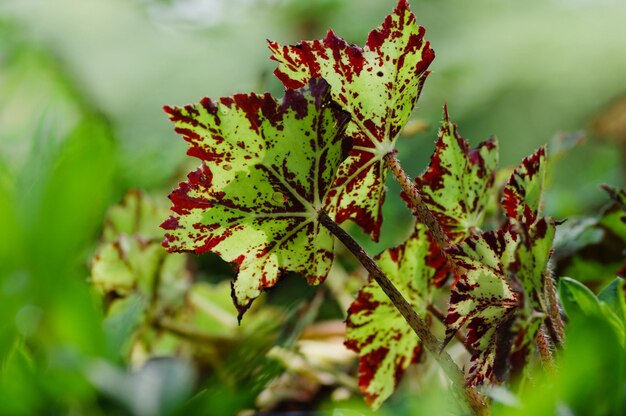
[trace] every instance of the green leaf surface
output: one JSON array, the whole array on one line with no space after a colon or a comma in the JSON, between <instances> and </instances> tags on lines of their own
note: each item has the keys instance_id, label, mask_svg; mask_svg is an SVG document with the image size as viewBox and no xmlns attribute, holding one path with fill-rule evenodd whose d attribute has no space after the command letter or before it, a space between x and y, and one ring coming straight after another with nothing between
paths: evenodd
<instances>
[{"instance_id":1,"label":"green leaf surface","mask_svg":"<svg viewBox=\"0 0 626 416\"><path fill-rule=\"evenodd\" d=\"M163 238L163 231L159 226L168 209L165 201L157 200L144 192L140 190L130 190L125 196L122 202L109 208L105 221L103 233L103 237L105 241L112 241L122 233L129 235L137 234L142 236L145 240Z\"/></svg>"},{"instance_id":2,"label":"green leaf surface","mask_svg":"<svg viewBox=\"0 0 626 416\"><path fill-rule=\"evenodd\" d=\"M598 294L598 299L607 304L616 315L621 319L626 327L626 281L622 278L616 278L605 288Z\"/></svg>"},{"instance_id":3,"label":"green leaf surface","mask_svg":"<svg viewBox=\"0 0 626 416\"><path fill-rule=\"evenodd\" d=\"M241 94L222 98L216 102L206 98L198 104L181 107L164 107L177 130L190 145L188 154L203 160L202 167L188 175L188 179L170 194L174 214L161 225L167 231L164 246L170 251L215 252L225 260L238 264L238 274L233 284L232 296L241 317L261 291L274 286L284 272L291 271L303 275L311 285L325 280L333 260L333 236L317 220L320 210L334 211L328 191L338 167L346 155L347 147L342 135L350 115L333 106L327 82L315 78L305 88L287 91L281 103L269 95Z\"/></svg>"},{"instance_id":4,"label":"green leaf surface","mask_svg":"<svg viewBox=\"0 0 626 416\"><path fill-rule=\"evenodd\" d=\"M359 373L359 386L367 402L376 409L393 393L408 366L418 361L423 350L419 339L396 308L373 279L359 291L357 298L348 309L346 343L347 347L357 352L360 356ZM433 247L424 226L418 224L416 232L401 245L384 251L376 259L381 268L402 294L420 315L424 316L431 294L432 287L431 282L435 269L426 264L426 260Z\"/></svg>"},{"instance_id":5,"label":"green leaf surface","mask_svg":"<svg viewBox=\"0 0 626 416\"><path fill-rule=\"evenodd\" d=\"M153 296L157 296L162 307L169 307L182 302L182 295L190 284L185 255L180 254L174 255L168 255L158 242L147 242L140 236L131 236L122 233L117 239L102 246L92 261L91 278L92 284L105 294L110 293L124 297L136 293L147 299ZM156 279L158 282L158 293L153 293Z\"/></svg>"},{"instance_id":6,"label":"green leaf surface","mask_svg":"<svg viewBox=\"0 0 626 416\"><path fill-rule=\"evenodd\" d=\"M349 157L340 168L333 192L337 205L336 221L342 222L350 218L377 241L382 223L381 207L385 194L384 181L386 173L383 157L394 150L395 142L402 128L409 119L428 73L427 69L434 57L434 53L424 38L424 29L417 24L406 0L400 0L394 12L386 18L382 25L370 33L364 48L350 44L330 31L324 40L304 41L294 46L283 46L271 41L268 46L279 65L275 73L288 89L302 87L310 78L323 77L332 86L332 98L351 114L352 119L345 134L354 142Z\"/></svg>"},{"instance_id":7,"label":"green leaf surface","mask_svg":"<svg viewBox=\"0 0 626 416\"><path fill-rule=\"evenodd\" d=\"M158 203L143 192L131 190L126 195L121 203L110 207L104 222L103 241L92 260L91 267L91 283L103 294L114 298L138 296L146 302L151 299L157 299L161 308L175 308L183 303L183 295L190 285L190 275L187 265L187 257L181 254L169 255L161 245L162 231L158 228L159 222L168 212L167 207Z\"/></svg>"},{"instance_id":8,"label":"green leaf surface","mask_svg":"<svg viewBox=\"0 0 626 416\"><path fill-rule=\"evenodd\" d=\"M478 145L478 147L470 150L468 142L459 135L456 125L451 123L446 106L444 107L443 121L429 167L420 177L416 178L416 183L420 190L424 201L431 210L452 242L458 242L480 228L486 208L494 191L494 171L498 162L498 150L495 138L490 139Z\"/></svg>"},{"instance_id":9,"label":"green leaf surface","mask_svg":"<svg viewBox=\"0 0 626 416\"><path fill-rule=\"evenodd\" d=\"M580 315L601 317L609 322L623 344L626 336L625 326L622 317L618 316L611 305L600 301L592 291L579 281L566 277L560 277L558 289L560 298L566 312L571 319L576 319ZM604 296L608 297L606 293Z\"/></svg>"}]
</instances>

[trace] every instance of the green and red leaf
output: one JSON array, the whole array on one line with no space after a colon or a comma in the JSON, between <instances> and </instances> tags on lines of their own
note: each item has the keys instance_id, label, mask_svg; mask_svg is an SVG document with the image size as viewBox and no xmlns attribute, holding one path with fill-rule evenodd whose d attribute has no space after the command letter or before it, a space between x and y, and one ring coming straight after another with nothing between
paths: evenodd
<instances>
[{"instance_id":1,"label":"green and red leaf","mask_svg":"<svg viewBox=\"0 0 626 416\"><path fill-rule=\"evenodd\" d=\"M394 391L408 366L418 361L422 352L422 347L418 338L394 305L374 281L370 281L360 292L348 310L346 346L360 355L359 374L359 386L367 402L374 408L378 408ZM424 226L418 225L416 232L405 242L398 246L384 251L376 259L381 268L398 289L419 314L424 316L431 294L431 282L435 269L425 264L432 247L431 242Z\"/></svg>"},{"instance_id":2,"label":"green and red leaf","mask_svg":"<svg viewBox=\"0 0 626 416\"><path fill-rule=\"evenodd\" d=\"M516 168L505 186L501 203L505 210L508 217L529 224L533 223L537 218L542 207L542 198L546 168L546 146L540 148L533 154L525 158L520 165Z\"/></svg>"},{"instance_id":3,"label":"green and red leaf","mask_svg":"<svg viewBox=\"0 0 626 416\"><path fill-rule=\"evenodd\" d=\"M331 86L333 99L352 115L352 120L346 131L347 136L351 137L353 144L349 157L340 168L332 193L336 201L336 220L340 223L350 218L377 241L382 221L381 208L385 193L384 184L386 172L383 157L393 151L396 140L402 128L409 119L428 73L427 69L434 58L434 53L424 38L424 29L417 24L406 0L400 0L394 12L386 18L382 25L370 33L364 48L349 44L331 31L323 40L304 41L294 46L282 46L275 42L268 43L274 58L279 64L275 74L287 88L298 88L314 77L324 77Z\"/></svg>"},{"instance_id":4,"label":"green and red leaf","mask_svg":"<svg viewBox=\"0 0 626 416\"><path fill-rule=\"evenodd\" d=\"M320 210L333 211L328 192L339 165L346 157L348 148L342 134L350 116L335 106L331 100L328 83L321 79L313 79L303 89L287 91L281 103L269 95L241 94L223 98L216 102L206 98L198 104L181 107L164 107L177 130L190 145L188 153L204 161L201 167L188 175L188 180L171 193L174 214L161 225L167 230L164 246L170 251L214 252L238 266L238 274L233 284L232 296L241 317L251 303L262 291L275 285L282 273L289 271L301 274L312 284L319 284L327 276L333 257L333 236L316 220Z\"/></svg>"},{"instance_id":5,"label":"green and red leaf","mask_svg":"<svg viewBox=\"0 0 626 416\"><path fill-rule=\"evenodd\" d=\"M468 142L459 135L456 125L450 122L447 107L444 107L443 121L430 164L425 172L415 180L425 202L438 220L451 242L458 242L479 229L482 224L485 211L494 190L495 169L498 162L498 151L496 139L492 138L479 144L477 148L470 150Z\"/></svg>"},{"instance_id":6,"label":"green and red leaf","mask_svg":"<svg viewBox=\"0 0 626 416\"><path fill-rule=\"evenodd\" d=\"M509 330L515 317L515 311L520 301L520 296L508 278L508 266L516 261L516 250L519 243L519 236L509 230L498 230L472 236L447 250L449 255L458 266L466 270L452 289L448 314L446 318L447 333L446 337L449 342L456 332L466 325L468 330L466 344L473 352L467 380L468 384L480 384L487 380L495 379L494 370L496 362L496 351L500 344L500 333Z\"/></svg>"},{"instance_id":7,"label":"green and red leaf","mask_svg":"<svg viewBox=\"0 0 626 416\"><path fill-rule=\"evenodd\" d=\"M508 224L502 229L473 236L446 250L457 265L466 270L452 289L448 314L446 320L448 340L465 325L468 331L466 343L473 351L467 382L471 384L480 384L486 381L503 381L509 368L516 373L526 363L538 329L545 315L546 309L543 292L547 267L555 231L554 220L542 218L527 228L525 223Z\"/></svg>"}]
</instances>

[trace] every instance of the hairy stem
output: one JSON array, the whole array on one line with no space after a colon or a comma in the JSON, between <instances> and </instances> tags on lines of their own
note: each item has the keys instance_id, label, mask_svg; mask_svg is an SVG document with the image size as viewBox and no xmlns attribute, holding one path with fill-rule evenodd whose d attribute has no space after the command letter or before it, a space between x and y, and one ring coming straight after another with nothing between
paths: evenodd
<instances>
[{"instance_id":1,"label":"hairy stem","mask_svg":"<svg viewBox=\"0 0 626 416\"><path fill-rule=\"evenodd\" d=\"M554 361L552 355L551 349L544 330L542 325L537 332L536 337L536 341L538 349L539 354L542 362L547 371L554 374L555 368Z\"/></svg>"},{"instance_id":2,"label":"hairy stem","mask_svg":"<svg viewBox=\"0 0 626 416\"><path fill-rule=\"evenodd\" d=\"M345 245L361 263L379 285L413 330L417 334L425 348L432 354L441 366L443 370L465 402L469 405L475 415L487 414L488 410L484 401L480 395L474 388L464 385L464 375L447 352L441 350L441 343L432 333L427 324L415 311L376 263L352 237L328 216L324 211L319 211L318 220Z\"/></svg>"},{"instance_id":3,"label":"hairy stem","mask_svg":"<svg viewBox=\"0 0 626 416\"><path fill-rule=\"evenodd\" d=\"M561 348L564 340L564 324L561 316L556 293L556 286L552 274L549 269L545 274L544 292L549 302L549 315L547 318L546 325L551 338L556 348Z\"/></svg>"},{"instance_id":4,"label":"hairy stem","mask_svg":"<svg viewBox=\"0 0 626 416\"><path fill-rule=\"evenodd\" d=\"M392 151L384 156L384 160L387 168L391 170L409 201L409 205L414 215L418 221L426 225L436 243L442 250L448 247L450 243L441 226L430 209L424 203L419 191L411 179L402 168L397 158Z\"/></svg>"}]
</instances>

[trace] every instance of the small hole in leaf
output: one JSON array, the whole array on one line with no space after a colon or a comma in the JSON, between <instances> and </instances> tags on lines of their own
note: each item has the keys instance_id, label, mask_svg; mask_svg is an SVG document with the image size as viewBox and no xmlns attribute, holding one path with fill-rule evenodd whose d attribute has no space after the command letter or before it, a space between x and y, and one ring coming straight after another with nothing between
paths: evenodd
<instances>
[{"instance_id":1,"label":"small hole in leaf","mask_svg":"<svg viewBox=\"0 0 626 416\"><path fill-rule=\"evenodd\" d=\"M384 75L382 71L378 71L376 75L379 77L382 77Z\"/></svg>"},{"instance_id":2,"label":"small hole in leaf","mask_svg":"<svg viewBox=\"0 0 626 416\"><path fill-rule=\"evenodd\" d=\"M232 166L230 165L224 165L224 168L222 168L226 171L228 171L232 170Z\"/></svg>"},{"instance_id":3,"label":"small hole in leaf","mask_svg":"<svg viewBox=\"0 0 626 416\"><path fill-rule=\"evenodd\" d=\"M280 192L274 192L272 196L272 198L275 202L282 203L286 200L285 199L284 195Z\"/></svg>"}]
</instances>

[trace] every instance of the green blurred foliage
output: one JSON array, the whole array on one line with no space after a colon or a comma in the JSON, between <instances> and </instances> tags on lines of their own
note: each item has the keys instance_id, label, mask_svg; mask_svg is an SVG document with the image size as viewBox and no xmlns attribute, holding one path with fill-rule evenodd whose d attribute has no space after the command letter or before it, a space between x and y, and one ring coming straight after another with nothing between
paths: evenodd
<instances>
[{"instance_id":1,"label":"green blurred foliage","mask_svg":"<svg viewBox=\"0 0 626 416\"><path fill-rule=\"evenodd\" d=\"M117 216L118 230L99 236L105 227L105 211L134 186L155 190L157 203L167 207L166 192L183 176L186 145L173 132L161 108L163 104L182 104L248 90L282 93L263 39L270 38L286 43L324 35L329 27L352 43L363 44L366 35L393 7L396 0L351 2L347 0L223 1L0 0L0 331L0 414L181 414L208 408L219 415L254 406L256 397L283 368L264 355L275 344L294 350L302 313L298 306L312 304L313 290L296 282L268 297L268 304L289 312L280 318L272 312L241 327L214 324L209 315L198 313L198 303L233 312L223 275L194 287L189 296L197 300L171 316L227 340L225 356L203 349L201 359L215 361L198 371L189 367L189 354L165 359L146 353L140 367L127 364L133 337L142 326L149 295L128 296L111 310L88 283L89 261L99 245L117 239L148 235L159 219L128 229L129 218ZM559 132L587 130L610 102L625 93L626 6L618 0L556 0L523 2L414 0L410 2L437 55L414 118L430 127L400 140L399 156L408 172L416 176L426 167L440 121L442 104L447 101L453 119L473 145L492 134L499 136L503 165L512 165ZM595 213L607 200L598 183L624 186L622 146L588 131L586 142L566 151L550 168L551 187L544 203L552 216L584 218L562 238L562 258L556 258L557 269L589 284L599 296L572 283L579 296L563 295L570 303L567 343L555 377L538 376L520 391L494 393L498 414L624 414L624 341L613 321L580 305L609 311L622 320L623 281L612 282L620 257L603 258L596 253L626 242L626 227L613 210L599 217ZM391 414L456 413L436 383L414 395L413 385L404 388L382 411ZM399 187L390 179L381 243L360 239L371 253L400 242L411 232L411 215L398 197ZM332 403L321 389L315 403L340 415L370 414L360 400ZM180 351L180 333L164 340L152 329L141 334L158 351ZM343 309L327 299L315 316L342 320ZM199 259L193 272L206 278L208 268L229 269L211 257ZM342 260L346 269L355 268L351 260Z\"/></svg>"}]
</instances>

